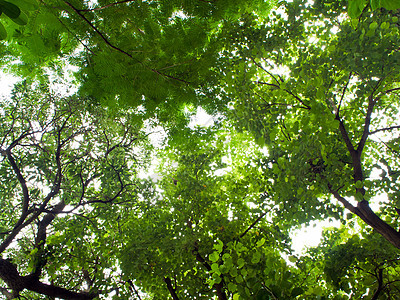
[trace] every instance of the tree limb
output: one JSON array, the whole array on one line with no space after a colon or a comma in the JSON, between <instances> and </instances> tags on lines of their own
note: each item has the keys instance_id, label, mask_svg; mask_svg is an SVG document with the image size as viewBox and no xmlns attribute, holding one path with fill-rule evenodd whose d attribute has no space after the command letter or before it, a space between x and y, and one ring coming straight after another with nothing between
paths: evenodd
<instances>
[{"instance_id":1,"label":"tree limb","mask_svg":"<svg viewBox=\"0 0 400 300\"><path fill-rule=\"evenodd\" d=\"M139 300L142 300L139 293L135 287L135 286L132 281L133 280L128 279L130 280L127 281L131 289L134 291L136 295Z\"/></svg>"},{"instance_id":2,"label":"tree limb","mask_svg":"<svg viewBox=\"0 0 400 300\"><path fill-rule=\"evenodd\" d=\"M167 277L164 277L164 282L165 282L173 300L179 300L179 298L176 293L176 291L172 285L171 279Z\"/></svg>"},{"instance_id":3,"label":"tree limb","mask_svg":"<svg viewBox=\"0 0 400 300\"><path fill-rule=\"evenodd\" d=\"M350 72L349 75L348 79L343 89L340 101L339 102L335 116L339 117L339 114L341 106L343 100L347 89L351 78L352 76L352 72Z\"/></svg>"},{"instance_id":4,"label":"tree limb","mask_svg":"<svg viewBox=\"0 0 400 300\"><path fill-rule=\"evenodd\" d=\"M80 9L77 11L83 12L96 11L104 9L110 7L125 3L137 1L135 0L121 0L123 1L119 1L105 5L104 6L91 9Z\"/></svg>"},{"instance_id":5,"label":"tree limb","mask_svg":"<svg viewBox=\"0 0 400 300\"><path fill-rule=\"evenodd\" d=\"M262 213L248 228L239 236L239 238L243 238L253 227L254 229L254 226L268 213L266 212Z\"/></svg>"},{"instance_id":6,"label":"tree limb","mask_svg":"<svg viewBox=\"0 0 400 300\"><path fill-rule=\"evenodd\" d=\"M368 106L365 118L363 133L357 147L357 152L358 152L360 156L364 148L367 139L369 134L369 128L371 121L371 117L376 101L373 97L373 94L376 90L379 84L377 84L377 85L369 97L368 102Z\"/></svg>"},{"instance_id":7,"label":"tree limb","mask_svg":"<svg viewBox=\"0 0 400 300\"><path fill-rule=\"evenodd\" d=\"M95 31L108 46L117 51L127 56L146 68L151 71L161 76L165 77L188 84L190 83L182 79L174 77L174 76L163 73L155 69L150 68L145 65L145 64L134 57L129 53L122 49L112 44L102 32L98 30L96 26L93 25L91 21L86 18L82 13L81 10L78 9L69 2L68 1L64 1L67 5L73 9L87 24Z\"/></svg>"},{"instance_id":8,"label":"tree limb","mask_svg":"<svg viewBox=\"0 0 400 300\"><path fill-rule=\"evenodd\" d=\"M372 131L369 132L369 135L384 131L389 131L395 129L400 129L400 125L393 125L395 126L385 127L387 128L382 128Z\"/></svg>"},{"instance_id":9,"label":"tree limb","mask_svg":"<svg viewBox=\"0 0 400 300\"><path fill-rule=\"evenodd\" d=\"M196 242L194 248L193 252L196 256L196 260L203 264L204 266L207 270L209 272L211 271L211 267L207 261L200 255L199 250L197 243ZM218 299L219 300L227 300L227 297L225 292L223 288L223 282L221 279L221 282L217 284L216 282L213 287L215 288Z\"/></svg>"},{"instance_id":10,"label":"tree limb","mask_svg":"<svg viewBox=\"0 0 400 300\"><path fill-rule=\"evenodd\" d=\"M0 258L0 278L13 290L12 294L14 298L18 296L21 291L25 289L45 295L51 297L55 297L63 299L78 300L89 300L93 299L97 295L85 293L81 293L68 290L64 288L52 285L42 283L35 278L29 275L27 276L20 276L16 266L12 263L6 259Z\"/></svg>"}]
</instances>

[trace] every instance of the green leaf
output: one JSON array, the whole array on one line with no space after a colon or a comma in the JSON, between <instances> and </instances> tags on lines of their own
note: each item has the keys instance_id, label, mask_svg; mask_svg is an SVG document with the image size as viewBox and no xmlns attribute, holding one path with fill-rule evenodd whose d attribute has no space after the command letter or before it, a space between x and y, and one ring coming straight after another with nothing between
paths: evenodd
<instances>
[{"instance_id":1,"label":"green leaf","mask_svg":"<svg viewBox=\"0 0 400 300\"><path fill-rule=\"evenodd\" d=\"M244 281L242 276L240 275L239 275L235 277L236 282L239 284L243 282Z\"/></svg>"},{"instance_id":2,"label":"green leaf","mask_svg":"<svg viewBox=\"0 0 400 300\"><path fill-rule=\"evenodd\" d=\"M239 258L237 262L238 267L239 269L243 267L245 264L245 260L243 258Z\"/></svg>"},{"instance_id":3,"label":"green leaf","mask_svg":"<svg viewBox=\"0 0 400 300\"><path fill-rule=\"evenodd\" d=\"M0 5L2 12L8 16L9 18L14 19L18 18L20 16L21 12L20 8L16 5L6 1L0 1Z\"/></svg>"},{"instance_id":4,"label":"green leaf","mask_svg":"<svg viewBox=\"0 0 400 300\"><path fill-rule=\"evenodd\" d=\"M210 261L215 262L219 260L219 253L214 251L215 252L212 252L209 256Z\"/></svg>"},{"instance_id":5,"label":"green leaf","mask_svg":"<svg viewBox=\"0 0 400 300\"><path fill-rule=\"evenodd\" d=\"M257 264L260 260L262 255L261 254L261 253L257 251L258 252L253 253L253 255L251 261L253 264Z\"/></svg>"},{"instance_id":6,"label":"green leaf","mask_svg":"<svg viewBox=\"0 0 400 300\"><path fill-rule=\"evenodd\" d=\"M304 189L300 187L297 189L297 195L301 195L304 191Z\"/></svg>"},{"instance_id":7,"label":"green leaf","mask_svg":"<svg viewBox=\"0 0 400 300\"><path fill-rule=\"evenodd\" d=\"M7 38L7 32L4 27L2 23L0 21L0 40L3 40Z\"/></svg>"},{"instance_id":8,"label":"green leaf","mask_svg":"<svg viewBox=\"0 0 400 300\"><path fill-rule=\"evenodd\" d=\"M363 187L363 182L359 180L359 182L358 180L355 184L355 187L358 188L358 189Z\"/></svg>"},{"instance_id":9,"label":"green leaf","mask_svg":"<svg viewBox=\"0 0 400 300\"><path fill-rule=\"evenodd\" d=\"M381 0L381 6L386 9L389 10L395 10L400 8L400 4L399 1L395 0Z\"/></svg>"},{"instance_id":10,"label":"green leaf","mask_svg":"<svg viewBox=\"0 0 400 300\"><path fill-rule=\"evenodd\" d=\"M237 289L237 285L231 282L229 283L228 284L228 290L231 292L235 292Z\"/></svg>"},{"instance_id":11,"label":"green leaf","mask_svg":"<svg viewBox=\"0 0 400 300\"><path fill-rule=\"evenodd\" d=\"M216 249L218 253L221 253L223 249L223 242L221 240L217 240L217 244L214 244L214 249Z\"/></svg>"},{"instance_id":12,"label":"green leaf","mask_svg":"<svg viewBox=\"0 0 400 300\"><path fill-rule=\"evenodd\" d=\"M260 238L262 239L258 241L256 246L259 247L263 246L264 245L266 240L264 238Z\"/></svg>"},{"instance_id":13,"label":"green leaf","mask_svg":"<svg viewBox=\"0 0 400 300\"><path fill-rule=\"evenodd\" d=\"M22 26L27 24L28 22L28 16L23 12L21 12L19 16L16 18L12 18L11 20L15 23Z\"/></svg>"},{"instance_id":14,"label":"green leaf","mask_svg":"<svg viewBox=\"0 0 400 300\"><path fill-rule=\"evenodd\" d=\"M370 0L371 5L371 9L374 10L375 10L381 7L381 0Z\"/></svg>"},{"instance_id":15,"label":"green leaf","mask_svg":"<svg viewBox=\"0 0 400 300\"><path fill-rule=\"evenodd\" d=\"M374 30L378 27L378 23L376 22L374 22L370 24L369 27L370 30Z\"/></svg>"},{"instance_id":16,"label":"green leaf","mask_svg":"<svg viewBox=\"0 0 400 300\"><path fill-rule=\"evenodd\" d=\"M350 17L353 18L358 18L362 11L362 8L360 8L361 4L365 1L361 0L348 0L348 7L347 11Z\"/></svg>"},{"instance_id":17,"label":"green leaf","mask_svg":"<svg viewBox=\"0 0 400 300\"><path fill-rule=\"evenodd\" d=\"M212 271L217 273L221 273L219 271L219 265L217 263L213 263L211 266Z\"/></svg>"}]
</instances>

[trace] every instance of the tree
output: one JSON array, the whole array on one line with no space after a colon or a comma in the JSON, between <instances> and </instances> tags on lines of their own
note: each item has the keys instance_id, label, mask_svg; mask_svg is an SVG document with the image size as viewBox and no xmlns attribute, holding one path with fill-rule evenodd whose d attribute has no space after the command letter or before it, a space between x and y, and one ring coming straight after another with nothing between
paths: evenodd
<instances>
[{"instance_id":1,"label":"tree","mask_svg":"<svg viewBox=\"0 0 400 300\"><path fill-rule=\"evenodd\" d=\"M237 122L238 129L245 128L254 134L260 144L269 147L270 154L275 160L272 165L261 165L274 182L276 198L285 203L283 215L288 219L296 218L301 222L324 216L333 196L343 206L377 231L396 247L400 248L400 235L396 228L394 217L399 206L397 192L398 152L395 145L397 139L398 89L398 21L397 12L383 10L365 14L355 21L344 18L338 6L327 6L325 2L316 2L314 8L301 1L285 4L285 15L275 13L262 25L257 25L251 16L242 21L242 30L237 32L236 39L231 48L237 51L236 68L232 70L232 61L225 65L225 72L232 72L225 85L232 95L237 95L236 86L241 82L240 99L234 103L235 109L230 113ZM370 199L387 192L389 199L381 212L375 214L370 207ZM373 172L387 168L391 175L375 179ZM307 25L323 21L324 27ZM355 197L356 202L351 202L350 197ZM389 133L384 137L376 134Z\"/></svg>"},{"instance_id":2,"label":"tree","mask_svg":"<svg viewBox=\"0 0 400 300\"><path fill-rule=\"evenodd\" d=\"M2 287L1 292L9 299L26 294L26 290L54 298L71 299L93 299L96 295L109 293L114 285L118 285L113 258L119 243L117 238L120 219L137 205L137 184L135 170L141 167L141 153L146 147L135 151L133 147L142 143L143 135L138 127L127 118L114 119L102 108L88 105L87 101L73 96L63 97L52 92L48 86L35 87L26 83L20 83L14 90L12 98L1 101L1 155L1 206L0 277L8 287ZM30 299L37 297L28 293Z\"/></svg>"},{"instance_id":3,"label":"tree","mask_svg":"<svg viewBox=\"0 0 400 300\"><path fill-rule=\"evenodd\" d=\"M399 43L399 10L389 1L355 1L357 10L342 1L319 0L312 3L300 0L281 4L273 11L261 1L100 1L93 4L80 1L23 1L30 21L23 27L5 22L10 33L2 47L5 67L27 78L36 78L38 88L19 86L10 102L4 102L1 176L6 179L2 183L3 233L0 277L4 282L3 294L10 298L20 295L40 299L46 296L66 298L163 299L274 299L331 298L335 299L393 297L397 292L399 233L398 139ZM160 181L138 180L135 173L140 164L132 151L149 149L140 142L144 124L162 125L168 135L157 152ZM340 219L347 227L327 231L321 245L302 256L295 256L291 248L290 233L304 224L323 219ZM79 68L75 75L80 91L72 97L57 97L38 84L46 81L45 73L62 76L65 59ZM199 105L217 118L213 127L189 129L189 119ZM355 215L362 223L351 221Z\"/></svg>"},{"instance_id":4,"label":"tree","mask_svg":"<svg viewBox=\"0 0 400 300\"><path fill-rule=\"evenodd\" d=\"M90 95L105 105L113 106L116 102L134 107L144 107L148 118L155 116L164 122L174 124L171 114L179 121L182 117L181 109L190 102L197 105L201 102L213 107L218 105L195 91L206 84L213 82L218 73L214 66L220 51L224 46L220 41L219 36L224 30L224 24L244 13L259 9L264 13L272 7L269 3L261 0L241 1L204 1L200 0L180 1L155 1L151 2L131 0L123 1L99 1L94 4L87 1L43 1L27 0L29 4L25 9L29 14L29 21L27 25L18 27L9 23L10 31L14 30L14 35L8 39L9 46L4 51L4 65L25 77L37 77L47 68L54 68L61 73L66 62L80 69L75 75L81 87L80 94L84 96Z\"/></svg>"},{"instance_id":5,"label":"tree","mask_svg":"<svg viewBox=\"0 0 400 300\"><path fill-rule=\"evenodd\" d=\"M147 196L148 206L140 219L135 219L126 225L127 242L120 254L124 275L135 279L135 283L144 291L158 299L171 297L173 299L237 299L269 299L268 295L278 298L293 299L302 293L304 288L298 279L301 270L288 265L281 254L290 254L289 238L280 224L269 222L271 208L267 209L269 204L264 202L268 197L268 192L264 190L262 177L257 167L248 166L246 158L255 157L262 155L249 138L228 128L221 127L217 129L198 129L181 131L180 141L170 141L169 147L160 157L164 162L159 166L163 175L154 192L153 197ZM233 162L226 162L226 155ZM211 144L210 139L216 141Z\"/></svg>"}]
</instances>

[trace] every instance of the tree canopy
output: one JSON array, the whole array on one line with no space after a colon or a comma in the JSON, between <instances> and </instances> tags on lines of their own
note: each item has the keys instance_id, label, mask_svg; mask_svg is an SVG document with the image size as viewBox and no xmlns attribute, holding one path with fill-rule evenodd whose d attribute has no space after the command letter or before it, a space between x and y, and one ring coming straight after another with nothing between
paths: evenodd
<instances>
[{"instance_id":1,"label":"tree canopy","mask_svg":"<svg viewBox=\"0 0 400 300\"><path fill-rule=\"evenodd\" d=\"M395 299L400 291L400 192L399 179L400 5L395 0L331 0L270 2L258 0L112 1L10 0L0 2L0 50L2 70L20 78L10 95L0 101L1 132L0 137L0 291L5 299L337 299ZM298 252L291 238L294 232L307 225L339 220L341 225L325 228L319 245ZM192 122L199 110L206 111L213 122L206 127Z\"/></svg>"}]
</instances>

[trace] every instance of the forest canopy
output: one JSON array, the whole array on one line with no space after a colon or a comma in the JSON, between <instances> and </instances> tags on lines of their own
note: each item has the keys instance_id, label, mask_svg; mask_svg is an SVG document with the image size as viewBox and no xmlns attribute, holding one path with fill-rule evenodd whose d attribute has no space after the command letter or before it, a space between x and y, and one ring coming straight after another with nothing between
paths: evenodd
<instances>
[{"instance_id":1,"label":"forest canopy","mask_svg":"<svg viewBox=\"0 0 400 300\"><path fill-rule=\"evenodd\" d=\"M70 1L0 0L0 51L2 72L19 79L11 93L0 100L0 254L0 298L5 299L234 299L396 299L400 292L400 134L400 6L396 0L300 0L286 1L242 0L124 0ZM319 244L299 251L291 238L300 228L321 222L332 225L324 230ZM205 126L194 122L201 110L211 120Z\"/></svg>"}]
</instances>

